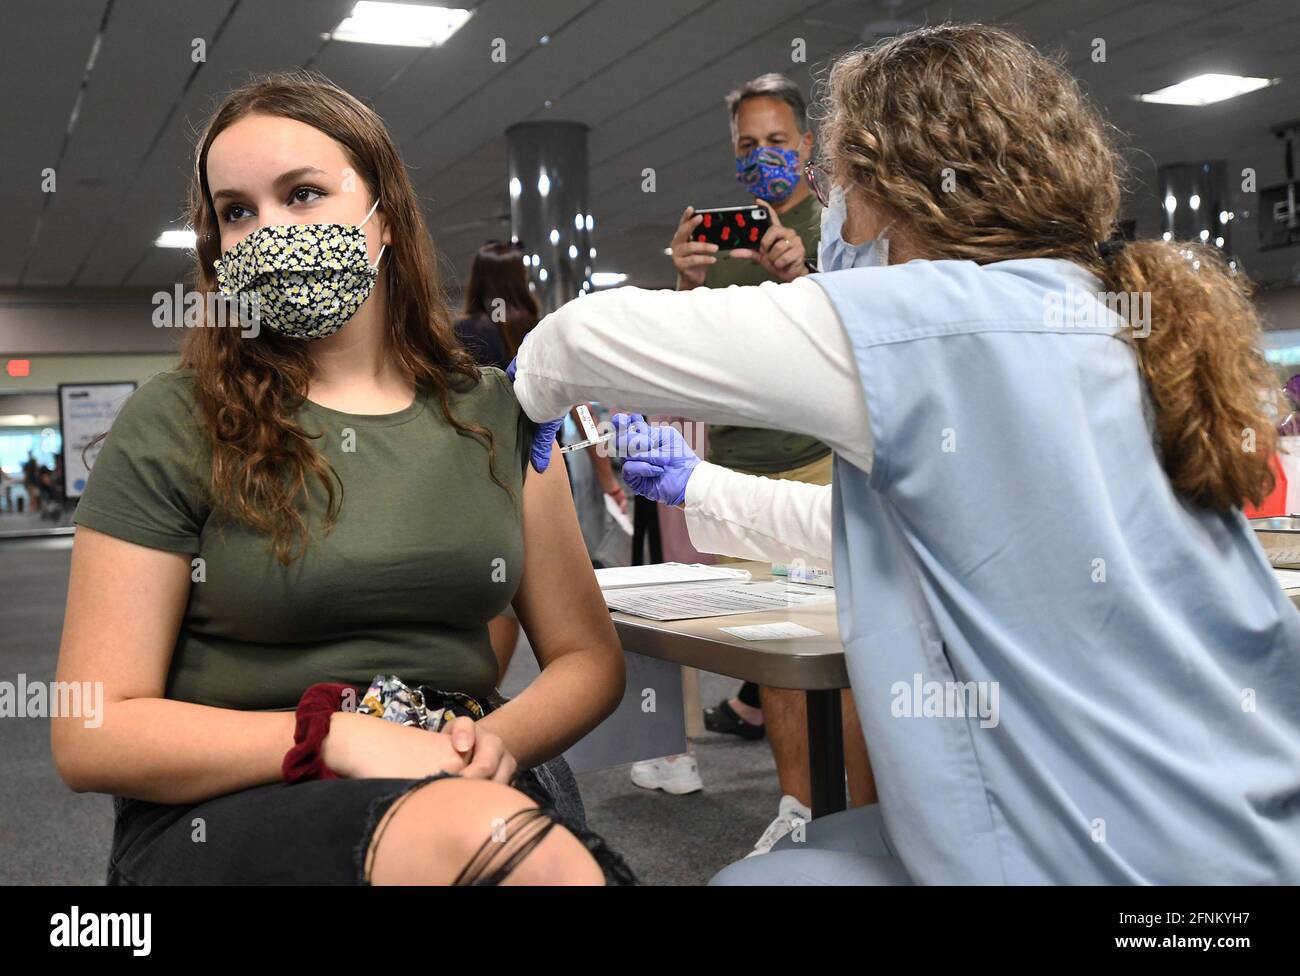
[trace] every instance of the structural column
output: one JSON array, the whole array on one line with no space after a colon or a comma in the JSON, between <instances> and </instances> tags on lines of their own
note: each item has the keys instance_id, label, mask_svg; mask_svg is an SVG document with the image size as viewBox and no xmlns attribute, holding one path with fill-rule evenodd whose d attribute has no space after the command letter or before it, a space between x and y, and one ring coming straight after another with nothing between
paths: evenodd
<instances>
[{"instance_id":1,"label":"structural column","mask_svg":"<svg viewBox=\"0 0 1300 976\"><path fill-rule=\"evenodd\" d=\"M1222 161L1206 161L1196 163L1176 164L1159 167L1157 177L1162 207L1162 231L1166 239L1198 241L1217 246L1226 254L1232 254L1231 230L1233 215L1229 199L1226 167Z\"/></svg>"},{"instance_id":2,"label":"structural column","mask_svg":"<svg viewBox=\"0 0 1300 976\"><path fill-rule=\"evenodd\" d=\"M588 180L587 125L564 121L521 122L506 130L512 239L521 245L536 294L544 312L550 312L589 289L593 255L592 238L593 221L588 204Z\"/></svg>"}]
</instances>

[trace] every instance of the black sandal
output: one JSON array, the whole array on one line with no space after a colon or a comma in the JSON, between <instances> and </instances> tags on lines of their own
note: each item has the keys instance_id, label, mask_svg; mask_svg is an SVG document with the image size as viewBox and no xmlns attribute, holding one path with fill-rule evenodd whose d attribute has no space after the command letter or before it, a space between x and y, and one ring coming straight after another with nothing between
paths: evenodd
<instances>
[{"instance_id":1,"label":"black sandal","mask_svg":"<svg viewBox=\"0 0 1300 976\"><path fill-rule=\"evenodd\" d=\"M765 725L747 722L730 705L728 700L722 700L717 707L704 708L704 726L710 731L722 734L729 734L752 740L762 739L765 735Z\"/></svg>"}]
</instances>

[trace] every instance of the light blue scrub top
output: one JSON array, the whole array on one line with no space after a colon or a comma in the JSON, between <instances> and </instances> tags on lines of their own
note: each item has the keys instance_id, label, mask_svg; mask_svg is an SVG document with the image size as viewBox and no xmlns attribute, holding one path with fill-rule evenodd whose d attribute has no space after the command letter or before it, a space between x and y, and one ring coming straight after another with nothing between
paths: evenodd
<instances>
[{"instance_id":1,"label":"light blue scrub top","mask_svg":"<svg viewBox=\"0 0 1300 976\"><path fill-rule=\"evenodd\" d=\"M913 881L925 883L1300 883L1300 612L1287 600L1240 510L1217 515L1175 496L1154 447L1150 407L1132 349L1115 332L1120 321L1092 297L1103 287L1091 273L1067 261L1030 258L980 266L966 261L924 261L816 275L851 338L875 441L870 476L837 455L834 472L834 561L841 635L875 774L887 837Z\"/></svg>"}]
</instances>

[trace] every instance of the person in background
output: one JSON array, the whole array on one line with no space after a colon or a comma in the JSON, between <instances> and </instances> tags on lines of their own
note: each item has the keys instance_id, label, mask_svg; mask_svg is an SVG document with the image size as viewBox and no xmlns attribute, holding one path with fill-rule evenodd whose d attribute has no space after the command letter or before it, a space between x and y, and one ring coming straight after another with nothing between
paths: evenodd
<instances>
[{"instance_id":1,"label":"person in background","mask_svg":"<svg viewBox=\"0 0 1300 976\"><path fill-rule=\"evenodd\" d=\"M56 519L62 515L62 506L54 469L41 465L38 472L38 497L39 501L37 506L40 517Z\"/></svg>"},{"instance_id":2,"label":"person in background","mask_svg":"<svg viewBox=\"0 0 1300 976\"><path fill-rule=\"evenodd\" d=\"M524 338L539 321L540 309L530 287L519 243L489 240L479 248L474 258L464 296L463 316L454 323L455 336L480 366L493 366L504 370L514 357ZM519 639L519 623L510 606L488 624L491 643L504 677ZM609 457L592 452L592 459L601 488L626 512L627 500Z\"/></svg>"},{"instance_id":3,"label":"person in background","mask_svg":"<svg viewBox=\"0 0 1300 976\"><path fill-rule=\"evenodd\" d=\"M475 257L466 289L463 316L453 324L456 337L480 366L493 366L504 369L513 358L523 338L539 319L539 307L528 286L527 274L518 245L491 240L480 247ZM518 642L519 624L511 607L488 623L492 647L500 666L500 674L504 676Z\"/></svg>"},{"instance_id":4,"label":"person in background","mask_svg":"<svg viewBox=\"0 0 1300 976\"><path fill-rule=\"evenodd\" d=\"M463 316L454 325L456 336L480 365L495 366L504 370L514 357L523 338L537 323L540 317L538 304L530 288L519 244L490 240L479 248L474 259L465 293Z\"/></svg>"},{"instance_id":5,"label":"person in background","mask_svg":"<svg viewBox=\"0 0 1300 976\"><path fill-rule=\"evenodd\" d=\"M39 476L40 464L33 451L31 452L27 461L23 463L22 470L23 483L26 506L34 510L39 509Z\"/></svg>"},{"instance_id":6,"label":"person in background","mask_svg":"<svg viewBox=\"0 0 1300 976\"><path fill-rule=\"evenodd\" d=\"M806 101L797 83L780 73L765 73L726 95L737 178L758 204L766 206L774 220L757 250L741 248L719 254L716 245L691 240L702 218L687 206L670 245L679 290L756 285L769 281L790 282L814 271L823 209L801 174L813 150L813 134L808 123ZM758 739L767 734L777 766L782 794L777 816L754 848L762 853L793 828L796 819L809 820L811 800L805 697L800 691L760 687L747 681L734 697L705 710L705 726L712 731ZM739 473L820 485L831 483L832 449L815 437L779 430L727 425L709 425L707 460ZM842 701L849 785L855 806L876 800L869 762L851 693L845 690ZM640 785L680 793L703 788L694 757L685 754L635 765L632 779Z\"/></svg>"}]
</instances>

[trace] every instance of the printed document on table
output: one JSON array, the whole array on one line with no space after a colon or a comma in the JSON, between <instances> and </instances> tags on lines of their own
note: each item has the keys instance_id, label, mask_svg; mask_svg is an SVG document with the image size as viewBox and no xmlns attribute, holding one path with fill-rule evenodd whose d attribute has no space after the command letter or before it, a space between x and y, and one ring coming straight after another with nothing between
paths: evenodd
<instances>
[{"instance_id":1,"label":"printed document on table","mask_svg":"<svg viewBox=\"0 0 1300 976\"><path fill-rule=\"evenodd\" d=\"M623 587L694 582L728 582L749 580L751 576L748 571L700 564L687 564L676 562L623 567L611 567L595 570L598 584L603 590Z\"/></svg>"},{"instance_id":2,"label":"printed document on table","mask_svg":"<svg viewBox=\"0 0 1300 976\"><path fill-rule=\"evenodd\" d=\"M650 586L604 591L605 600L610 609L661 621L702 618L834 603L835 595L822 587L777 581L729 584L697 584Z\"/></svg>"}]
</instances>

